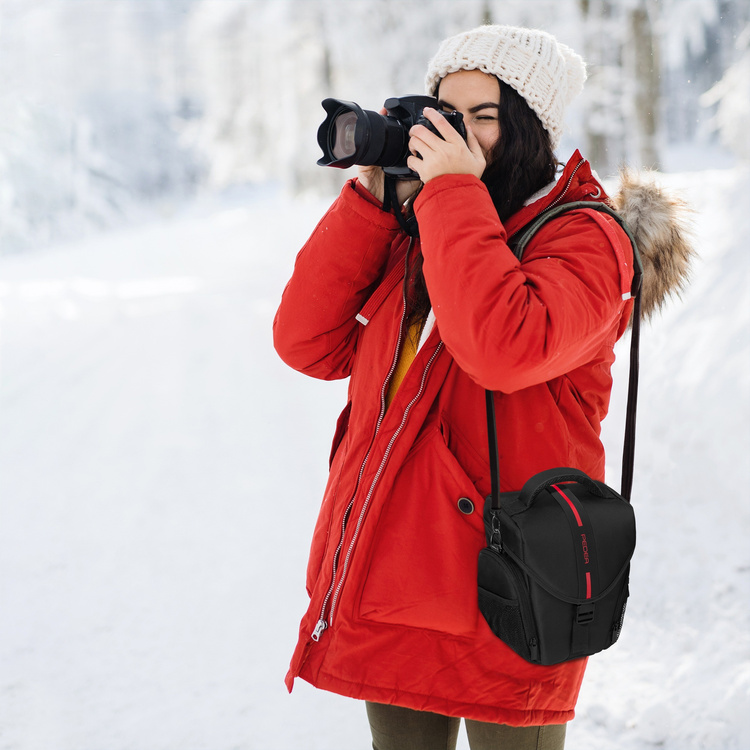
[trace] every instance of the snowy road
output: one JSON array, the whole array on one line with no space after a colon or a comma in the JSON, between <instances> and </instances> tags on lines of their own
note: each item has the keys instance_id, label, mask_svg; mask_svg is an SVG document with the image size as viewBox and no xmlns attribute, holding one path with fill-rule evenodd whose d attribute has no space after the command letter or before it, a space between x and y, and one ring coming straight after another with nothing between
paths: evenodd
<instances>
[{"instance_id":1,"label":"snowy road","mask_svg":"<svg viewBox=\"0 0 750 750\"><path fill-rule=\"evenodd\" d=\"M271 349L270 323L296 251L324 208L323 202L287 203L278 196L255 194L245 204L199 211L144 228L26 255L0 259L0 750L342 750L370 745L361 705L298 684L290 698L282 683L305 601L303 575L309 539L323 482L333 421L343 402L343 384L317 383L287 370ZM748 432L750 299L746 248L749 216L728 197L750 187L750 174L739 170L670 178L706 210L696 220L703 259L684 304L672 306L643 336L643 386L634 500L640 526L627 624L617 648L592 660L569 738L571 748L748 750L747 716L750 700L750 516L746 496L735 489L747 481L750 438ZM617 484L623 390L618 391L605 435Z\"/></svg>"},{"instance_id":2,"label":"snowy road","mask_svg":"<svg viewBox=\"0 0 750 750\"><path fill-rule=\"evenodd\" d=\"M258 215L277 208L254 204L254 210L232 209L28 256L3 259L0 273L2 384L0 403L1 581L0 648L0 747L29 749L293 747L310 747L304 722L295 728L288 715L304 691L288 699L282 681L304 601L302 577L308 536L316 509L310 502L323 483L331 414L338 406L340 389L326 388L286 369L271 351L270 322L295 251L310 227L302 219L272 243L257 227ZM307 504L299 493L309 481Z\"/></svg>"}]
</instances>

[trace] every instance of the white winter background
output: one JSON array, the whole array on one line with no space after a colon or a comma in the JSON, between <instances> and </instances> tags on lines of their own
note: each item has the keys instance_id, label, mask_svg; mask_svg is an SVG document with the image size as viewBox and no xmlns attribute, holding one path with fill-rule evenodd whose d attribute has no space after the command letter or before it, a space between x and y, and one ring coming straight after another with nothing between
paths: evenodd
<instances>
[{"instance_id":1,"label":"white winter background","mask_svg":"<svg viewBox=\"0 0 750 750\"><path fill-rule=\"evenodd\" d=\"M271 321L297 251L333 197L333 190L292 192L288 173L274 173L256 152L242 154L242 130L227 134L218 96L228 84L217 62L216 29L262 4L230 2L119 2L0 0L0 65L5 69L0 130L0 214L6 243L0 254L0 750L349 750L371 743L362 704L300 683L289 696L282 683L306 601L303 570L325 476L329 443L346 384L314 382L285 368L272 350ZM749 750L750 744L750 501L750 260L750 165L740 157L747 140L748 65L739 54L731 76L708 98L724 104L703 116L701 127L664 139L662 184L692 203L698 259L689 289L644 328L634 500L639 534L624 634L614 648L591 659L568 740L569 748L613 750ZM611 414L605 426L609 481L618 485L628 340L619 343ZM163 58L189 42L204 72L144 101L144 80L164 80ZM268 147L278 154L315 153L313 125L293 132L277 102L273 111L285 142ZM693 24L682 23L693 50L700 48L700 24L716 23L716 3L690 2ZM260 20L276 33L306 3L266 3ZM454 31L457 4L434 4L436 38ZM351 35L373 3L339 3L357 12L336 31ZM722 116L734 154L710 135L710 118ZM506 3L515 23L529 21L531 3ZM237 95L235 113L244 111L251 141L250 109L263 103ZM552 21L563 22L550 3L537 3ZM561 158L579 145L569 131ZM189 39L174 31L189 21Z\"/></svg>"}]
</instances>

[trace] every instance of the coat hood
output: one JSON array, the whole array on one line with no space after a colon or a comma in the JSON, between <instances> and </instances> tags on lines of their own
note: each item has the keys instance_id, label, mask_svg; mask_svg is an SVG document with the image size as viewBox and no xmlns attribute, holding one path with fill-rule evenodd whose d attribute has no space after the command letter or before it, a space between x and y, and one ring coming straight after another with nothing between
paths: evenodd
<instances>
[{"instance_id":1,"label":"coat hood","mask_svg":"<svg viewBox=\"0 0 750 750\"><path fill-rule=\"evenodd\" d=\"M633 234L639 250L643 267L643 276L641 296L641 318L647 320L662 307L671 296L679 296L689 282L691 265L696 255L693 245L692 226L692 209L680 198L664 190L656 181L657 172L637 172L625 169L621 173L617 194L611 200L612 206L627 223Z\"/></svg>"},{"instance_id":2,"label":"coat hood","mask_svg":"<svg viewBox=\"0 0 750 750\"><path fill-rule=\"evenodd\" d=\"M571 157L559 179L530 198L524 207L504 224L509 235L514 234L543 212L562 201L596 200L608 203L627 223L637 243L643 267L641 299L641 319L647 320L666 303L671 296L679 296L689 282L691 265L696 255L693 245L692 226L692 210L685 201L661 187L658 183L659 172L623 169L619 176L619 182L611 186L616 195L607 194L590 164L577 150Z\"/></svg>"}]
</instances>

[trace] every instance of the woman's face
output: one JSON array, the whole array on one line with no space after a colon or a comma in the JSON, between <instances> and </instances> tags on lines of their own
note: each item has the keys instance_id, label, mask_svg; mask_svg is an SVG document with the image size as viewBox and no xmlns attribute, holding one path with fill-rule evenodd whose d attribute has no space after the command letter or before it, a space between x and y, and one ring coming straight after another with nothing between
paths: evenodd
<instances>
[{"instance_id":1,"label":"woman's face","mask_svg":"<svg viewBox=\"0 0 750 750\"><path fill-rule=\"evenodd\" d=\"M443 111L459 111L463 116L465 125L472 130L480 145L484 156L489 161L489 153L500 137L499 113L500 87L498 78L478 70L461 70L447 75L440 81L438 94L439 102L438 108Z\"/></svg>"}]
</instances>

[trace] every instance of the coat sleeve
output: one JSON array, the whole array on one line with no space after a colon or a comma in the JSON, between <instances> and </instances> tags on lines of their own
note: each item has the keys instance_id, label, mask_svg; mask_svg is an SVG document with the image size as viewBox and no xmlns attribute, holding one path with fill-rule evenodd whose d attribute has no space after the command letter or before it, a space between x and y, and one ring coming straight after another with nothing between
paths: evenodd
<instances>
[{"instance_id":1,"label":"coat sleeve","mask_svg":"<svg viewBox=\"0 0 750 750\"><path fill-rule=\"evenodd\" d=\"M400 230L395 217L384 212L363 194L364 189L351 180L343 188L341 194L321 220L296 259L293 274L284 291L273 325L274 346L282 359L293 368L311 376L323 379L337 379L349 376L360 327L356 317L382 274L393 242Z\"/></svg>"},{"instance_id":2,"label":"coat sleeve","mask_svg":"<svg viewBox=\"0 0 750 750\"><path fill-rule=\"evenodd\" d=\"M590 361L605 342L614 340L625 306L621 289L629 287L632 268L622 259L633 259L629 241L619 227L616 234L624 239L621 247L615 249L597 221L581 212L568 213L544 225L528 246L520 263L508 247L506 232L481 181L468 175L448 175L429 181L415 205L421 235L425 279L442 338L460 367L482 387L507 393L547 381L564 374Z\"/></svg>"}]
</instances>

